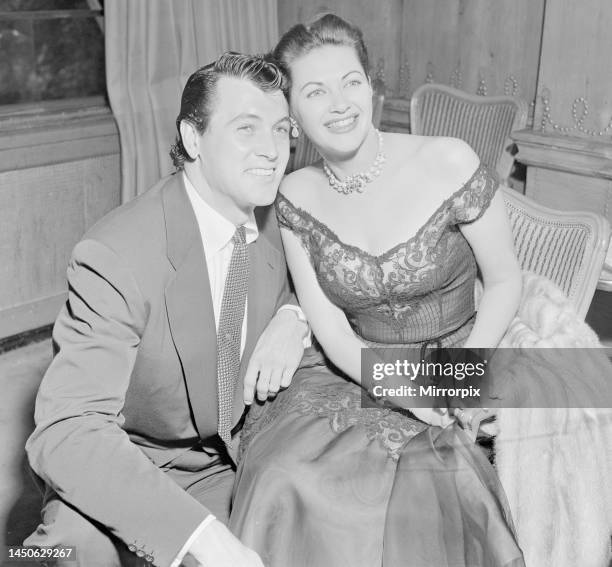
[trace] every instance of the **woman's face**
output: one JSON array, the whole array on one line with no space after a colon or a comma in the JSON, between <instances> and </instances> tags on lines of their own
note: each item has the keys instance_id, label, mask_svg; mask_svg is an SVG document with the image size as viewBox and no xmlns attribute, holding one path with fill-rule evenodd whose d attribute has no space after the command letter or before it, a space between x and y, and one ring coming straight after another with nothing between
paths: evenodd
<instances>
[{"instance_id":1,"label":"woman's face","mask_svg":"<svg viewBox=\"0 0 612 567\"><path fill-rule=\"evenodd\" d=\"M292 113L306 134L327 158L348 158L360 148L371 127L372 113L372 91L370 83L354 49L347 46L321 46L294 60L291 65L292 84L290 97Z\"/></svg>"}]
</instances>

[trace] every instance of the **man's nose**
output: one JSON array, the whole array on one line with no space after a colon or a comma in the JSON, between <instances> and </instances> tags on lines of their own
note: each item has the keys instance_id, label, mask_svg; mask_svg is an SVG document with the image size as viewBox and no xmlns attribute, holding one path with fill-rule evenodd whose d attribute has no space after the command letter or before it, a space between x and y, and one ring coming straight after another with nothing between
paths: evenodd
<instances>
[{"instance_id":1,"label":"man's nose","mask_svg":"<svg viewBox=\"0 0 612 567\"><path fill-rule=\"evenodd\" d=\"M267 134L262 134L259 140L258 139L257 153L262 156L272 161L277 159L279 154L277 141L272 132Z\"/></svg>"}]
</instances>

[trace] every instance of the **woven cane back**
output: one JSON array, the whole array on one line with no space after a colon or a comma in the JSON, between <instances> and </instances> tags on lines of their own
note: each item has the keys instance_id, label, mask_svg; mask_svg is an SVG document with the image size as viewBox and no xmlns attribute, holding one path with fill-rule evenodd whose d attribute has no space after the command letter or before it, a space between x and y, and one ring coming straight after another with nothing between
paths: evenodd
<instances>
[{"instance_id":1,"label":"woven cane back","mask_svg":"<svg viewBox=\"0 0 612 567\"><path fill-rule=\"evenodd\" d=\"M509 137L511 132L525 127L527 118L527 106L524 100L509 96L486 96L472 95L445 85L430 83L421 86L412 94L410 108L410 126L412 134L455 137L466 141L480 157L482 163L498 171L501 181L508 178L514 160L508 149L513 145Z\"/></svg>"},{"instance_id":2,"label":"woven cane back","mask_svg":"<svg viewBox=\"0 0 612 567\"><path fill-rule=\"evenodd\" d=\"M515 248L522 269L547 277L562 289L575 306L576 310L582 318L586 315L593 296L605 257L610 237L610 225L604 217L590 212L568 212L555 210L543 206L507 187L502 188L514 238Z\"/></svg>"}]
</instances>

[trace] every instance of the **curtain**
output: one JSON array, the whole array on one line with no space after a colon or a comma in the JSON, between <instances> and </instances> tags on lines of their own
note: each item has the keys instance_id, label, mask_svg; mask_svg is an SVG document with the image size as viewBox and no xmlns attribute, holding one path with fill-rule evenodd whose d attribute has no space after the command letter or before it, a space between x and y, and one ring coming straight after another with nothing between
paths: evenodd
<instances>
[{"instance_id":1,"label":"curtain","mask_svg":"<svg viewBox=\"0 0 612 567\"><path fill-rule=\"evenodd\" d=\"M198 68L217 58L222 53L229 50L251 53L264 53L272 48L278 37L277 0L105 0L105 16L106 70L108 96L119 131L121 143L121 156L122 202L126 202L144 191L173 169L168 153L176 135L175 120L180 108L180 97L187 78Z\"/></svg>"}]
</instances>

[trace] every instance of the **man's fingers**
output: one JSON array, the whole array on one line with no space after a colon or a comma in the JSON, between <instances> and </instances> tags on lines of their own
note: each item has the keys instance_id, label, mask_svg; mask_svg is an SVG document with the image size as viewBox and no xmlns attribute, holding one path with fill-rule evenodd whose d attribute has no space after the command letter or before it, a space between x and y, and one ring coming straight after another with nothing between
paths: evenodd
<instances>
[{"instance_id":1,"label":"man's fingers","mask_svg":"<svg viewBox=\"0 0 612 567\"><path fill-rule=\"evenodd\" d=\"M268 396L269 387L271 382L271 372L269 369L261 370L259 374L256 389L257 393L257 397L259 401L265 401Z\"/></svg>"},{"instance_id":2,"label":"man's fingers","mask_svg":"<svg viewBox=\"0 0 612 567\"><path fill-rule=\"evenodd\" d=\"M265 371L260 372L257 387L257 396L260 401L264 401L269 397L274 397L279 392L283 371L279 368L273 367Z\"/></svg>"},{"instance_id":3,"label":"man's fingers","mask_svg":"<svg viewBox=\"0 0 612 567\"><path fill-rule=\"evenodd\" d=\"M289 368L285 368L285 370L283 371L280 383L280 387L283 388L288 388L291 383L294 374L295 374L296 369L295 367L291 367Z\"/></svg>"},{"instance_id":4,"label":"man's fingers","mask_svg":"<svg viewBox=\"0 0 612 567\"><path fill-rule=\"evenodd\" d=\"M284 374L286 370L282 370L278 369L271 373L269 386L268 387L268 397L274 397L279 392L283 378Z\"/></svg>"},{"instance_id":5,"label":"man's fingers","mask_svg":"<svg viewBox=\"0 0 612 567\"><path fill-rule=\"evenodd\" d=\"M245 374L243 390L243 396L245 405L250 405L254 400L255 393L255 389L257 382L257 378L259 373L259 369L257 365L250 363Z\"/></svg>"}]
</instances>

